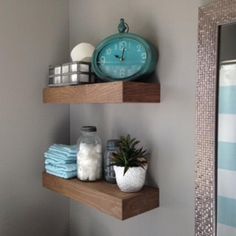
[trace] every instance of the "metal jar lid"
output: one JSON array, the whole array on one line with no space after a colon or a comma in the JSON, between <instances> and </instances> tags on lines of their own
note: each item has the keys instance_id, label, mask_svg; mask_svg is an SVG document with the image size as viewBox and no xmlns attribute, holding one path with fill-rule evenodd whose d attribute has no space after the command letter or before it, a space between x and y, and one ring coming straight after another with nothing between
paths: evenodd
<instances>
[{"instance_id":1,"label":"metal jar lid","mask_svg":"<svg viewBox=\"0 0 236 236\"><path fill-rule=\"evenodd\" d=\"M107 143L107 149L113 149L119 147L120 141L119 139L111 139L113 140L108 140Z\"/></svg>"},{"instance_id":2,"label":"metal jar lid","mask_svg":"<svg viewBox=\"0 0 236 236\"><path fill-rule=\"evenodd\" d=\"M98 129L94 126L83 126L81 129L82 132L96 132L97 130Z\"/></svg>"}]
</instances>

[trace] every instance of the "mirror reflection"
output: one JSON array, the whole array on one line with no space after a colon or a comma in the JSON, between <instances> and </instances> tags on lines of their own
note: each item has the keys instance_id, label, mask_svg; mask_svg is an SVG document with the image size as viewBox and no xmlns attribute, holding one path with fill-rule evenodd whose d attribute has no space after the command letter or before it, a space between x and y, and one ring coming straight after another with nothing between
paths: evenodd
<instances>
[{"instance_id":1,"label":"mirror reflection","mask_svg":"<svg viewBox=\"0 0 236 236\"><path fill-rule=\"evenodd\" d=\"M217 158L218 169L217 186L217 236L236 236L236 24L232 24L230 25L225 25L220 27L219 58L219 75L218 117L218 135Z\"/></svg>"}]
</instances>

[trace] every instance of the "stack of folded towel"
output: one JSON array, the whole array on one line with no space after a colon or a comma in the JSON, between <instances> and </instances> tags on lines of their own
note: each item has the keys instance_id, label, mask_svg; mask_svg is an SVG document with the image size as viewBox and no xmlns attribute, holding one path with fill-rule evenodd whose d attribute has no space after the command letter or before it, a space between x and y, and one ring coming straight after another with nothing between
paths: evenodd
<instances>
[{"instance_id":1,"label":"stack of folded towel","mask_svg":"<svg viewBox=\"0 0 236 236\"><path fill-rule=\"evenodd\" d=\"M72 178L77 176L77 166L76 161L77 153L77 149L76 145L71 146L67 145L57 144L53 144L55 145L50 146L47 152L44 153L45 159L45 168L47 173L63 178L67 179Z\"/></svg>"}]
</instances>

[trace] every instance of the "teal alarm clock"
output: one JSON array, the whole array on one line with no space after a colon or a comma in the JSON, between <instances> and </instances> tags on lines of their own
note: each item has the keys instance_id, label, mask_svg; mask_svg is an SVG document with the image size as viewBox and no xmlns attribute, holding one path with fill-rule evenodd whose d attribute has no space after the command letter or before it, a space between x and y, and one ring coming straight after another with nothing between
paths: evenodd
<instances>
[{"instance_id":1,"label":"teal alarm clock","mask_svg":"<svg viewBox=\"0 0 236 236\"><path fill-rule=\"evenodd\" d=\"M103 80L110 81L124 81L133 80L144 77L150 74L155 70L157 63L157 52L153 45L138 35L129 32L129 27L127 23L125 23L124 19L121 19L118 27L119 33L110 36L102 41L96 48L93 54L92 62L92 66L93 70L97 76Z\"/></svg>"}]
</instances>

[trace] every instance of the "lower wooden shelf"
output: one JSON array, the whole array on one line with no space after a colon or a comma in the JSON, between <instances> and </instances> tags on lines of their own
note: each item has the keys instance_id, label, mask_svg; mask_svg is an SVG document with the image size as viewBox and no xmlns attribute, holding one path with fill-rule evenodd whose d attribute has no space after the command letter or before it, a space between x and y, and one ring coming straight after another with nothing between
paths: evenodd
<instances>
[{"instance_id":1,"label":"lower wooden shelf","mask_svg":"<svg viewBox=\"0 0 236 236\"><path fill-rule=\"evenodd\" d=\"M117 185L107 183L103 181L93 182L82 182L76 179L66 180L50 175L46 173L43 173L43 186L51 190L84 204L97 209L98 210L121 220L125 220L126 219L140 214L153 209L159 207L159 189L145 186L140 192L134 193L126 193L122 192L118 189Z\"/></svg>"}]
</instances>

